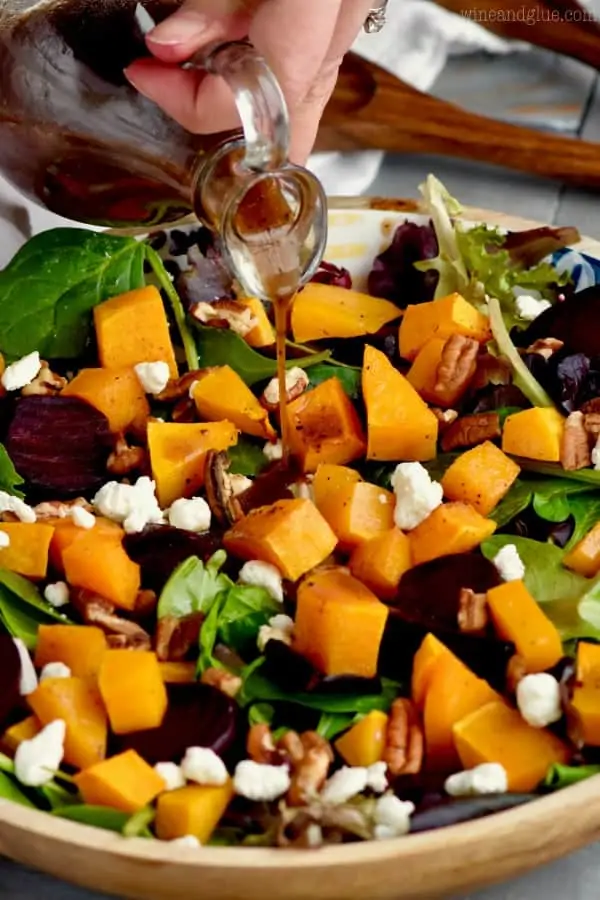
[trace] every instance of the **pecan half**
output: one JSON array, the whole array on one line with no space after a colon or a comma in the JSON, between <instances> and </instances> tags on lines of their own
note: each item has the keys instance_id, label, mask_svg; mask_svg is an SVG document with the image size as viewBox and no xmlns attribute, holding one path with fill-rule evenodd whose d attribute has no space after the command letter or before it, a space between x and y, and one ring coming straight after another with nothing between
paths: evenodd
<instances>
[{"instance_id":1,"label":"pecan half","mask_svg":"<svg viewBox=\"0 0 600 900\"><path fill-rule=\"evenodd\" d=\"M390 710L386 736L386 744L383 757L388 766L388 770L391 775L410 774L416 774L420 772L423 763L424 749L423 731L416 708L410 699L398 698L393 703Z\"/></svg>"},{"instance_id":2,"label":"pecan half","mask_svg":"<svg viewBox=\"0 0 600 900\"><path fill-rule=\"evenodd\" d=\"M66 518L70 517L74 507L78 507L93 513L93 506L84 498L80 497L70 501L45 501L40 503L34 507L37 519L39 520L51 518Z\"/></svg>"},{"instance_id":3,"label":"pecan half","mask_svg":"<svg viewBox=\"0 0 600 900\"><path fill-rule=\"evenodd\" d=\"M130 446L122 434L117 437L113 451L109 456L107 462L107 471L112 474L119 476L125 475L135 471L140 471L146 467L147 459L147 454L144 448L136 446Z\"/></svg>"},{"instance_id":4,"label":"pecan half","mask_svg":"<svg viewBox=\"0 0 600 900\"><path fill-rule=\"evenodd\" d=\"M265 764L277 764L280 762L279 755L275 746L269 725L261 723L252 725L248 731L246 743L246 750L249 758L258 763Z\"/></svg>"},{"instance_id":5,"label":"pecan half","mask_svg":"<svg viewBox=\"0 0 600 900\"><path fill-rule=\"evenodd\" d=\"M200 613L193 613L184 617L168 616L158 619L155 637L155 648L157 656L160 661L180 661L184 659L193 646L197 644L204 615Z\"/></svg>"},{"instance_id":6,"label":"pecan half","mask_svg":"<svg viewBox=\"0 0 600 900\"><path fill-rule=\"evenodd\" d=\"M584 415L596 413L600 413L600 397L595 397L581 405L580 411L584 413Z\"/></svg>"},{"instance_id":7,"label":"pecan half","mask_svg":"<svg viewBox=\"0 0 600 900\"><path fill-rule=\"evenodd\" d=\"M72 592L71 601L78 611L86 624L94 625L100 628L106 633L109 646L116 648L149 651L151 647L151 639L149 634L137 623L121 617L115 611L115 606L108 600L87 590L81 589Z\"/></svg>"},{"instance_id":8,"label":"pecan half","mask_svg":"<svg viewBox=\"0 0 600 900\"><path fill-rule=\"evenodd\" d=\"M299 367L292 367L286 373L285 383L286 387L286 399L288 403L300 396L307 388L309 384L309 378L306 372ZM278 378L276 377L270 380L261 396L260 401L264 408L272 412L277 412L279 409L279 385Z\"/></svg>"},{"instance_id":9,"label":"pecan half","mask_svg":"<svg viewBox=\"0 0 600 900\"><path fill-rule=\"evenodd\" d=\"M191 311L191 315L203 324L219 327L226 327L243 337L249 333L258 323L257 319L253 316L250 308L239 301L224 298L210 303L202 302L196 304Z\"/></svg>"},{"instance_id":10,"label":"pecan half","mask_svg":"<svg viewBox=\"0 0 600 900\"><path fill-rule=\"evenodd\" d=\"M445 342L436 374L436 381L433 393L441 395L451 392L459 394L465 391L475 374L477 366L477 358L479 351L479 343L473 339L460 335L454 334Z\"/></svg>"},{"instance_id":11,"label":"pecan half","mask_svg":"<svg viewBox=\"0 0 600 900\"><path fill-rule=\"evenodd\" d=\"M508 661L506 672L506 690L511 695L515 694L518 683L524 678L527 673L527 665L525 659L518 654L514 654Z\"/></svg>"},{"instance_id":12,"label":"pecan half","mask_svg":"<svg viewBox=\"0 0 600 900\"><path fill-rule=\"evenodd\" d=\"M243 683L242 678L222 669L215 667L210 667L203 672L200 680L201 683L211 685L232 698L236 696L241 688Z\"/></svg>"},{"instance_id":13,"label":"pecan half","mask_svg":"<svg viewBox=\"0 0 600 900\"><path fill-rule=\"evenodd\" d=\"M156 399L160 402L174 402L184 398L189 398L190 389L194 383L202 378L206 373L210 371L210 367L204 369L192 370L177 379L171 379L161 393L157 395Z\"/></svg>"},{"instance_id":14,"label":"pecan half","mask_svg":"<svg viewBox=\"0 0 600 900\"><path fill-rule=\"evenodd\" d=\"M317 796L326 779L330 766L333 761L333 752L328 741L315 732L305 732L299 737L304 752L301 758L296 760L292 765L291 782L286 798L289 806L302 806Z\"/></svg>"},{"instance_id":15,"label":"pecan half","mask_svg":"<svg viewBox=\"0 0 600 900\"><path fill-rule=\"evenodd\" d=\"M566 420L561 443L560 462L565 470L572 471L588 467L591 463L591 457L588 433L585 428L584 415L580 410L570 413Z\"/></svg>"},{"instance_id":16,"label":"pecan half","mask_svg":"<svg viewBox=\"0 0 600 900\"><path fill-rule=\"evenodd\" d=\"M563 341L551 337L537 340L527 348L525 352L529 354L535 353L547 360L556 352L560 350L564 345Z\"/></svg>"},{"instance_id":17,"label":"pecan half","mask_svg":"<svg viewBox=\"0 0 600 900\"><path fill-rule=\"evenodd\" d=\"M206 457L205 466L205 487L208 504L215 519L223 525L228 526L243 516L243 509L236 493L236 485L235 476L230 475L229 470L230 462L227 453L223 452L209 451Z\"/></svg>"},{"instance_id":18,"label":"pecan half","mask_svg":"<svg viewBox=\"0 0 600 900\"><path fill-rule=\"evenodd\" d=\"M459 606L457 620L461 632L471 634L477 634L484 631L488 623L487 596L483 593L476 593L471 589L462 587L459 598Z\"/></svg>"},{"instance_id":19,"label":"pecan half","mask_svg":"<svg viewBox=\"0 0 600 900\"><path fill-rule=\"evenodd\" d=\"M59 394L66 386L68 382L66 378L58 375L51 370L48 363L42 360L40 370L37 376L29 384L22 388L21 393L22 396L49 396Z\"/></svg>"},{"instance_id":20,"label":"pecan half","mask_svg":"<svg viewBox=\"0 0 600 900\"><path fill-rule=\"evenodd\" d=\"M437 419L439 432L441 434L445 433L456 420L458 416L458 412L456 410L450 409L443 410L436 407L432 407L431 410Z\"/></svg>"},{"instance_id":21,"label":"pecan half","mask_svg":"<svg viewBox=\"0 0 600 900\"><path fill-rule=\"evenodd\" d=\"M138 592L135 600L134 613L136 617L143 617L153 614L156 608L158 600L156 593L152 590L147 589L143 589Z\"/></svg>"},{"instance_id":22,"label":"pecan half","mask_svg":"<svg viewBox=\"0 0 600 900\"><path fill-rule=\"evenodd\" d=\"M600 412L584 413L584 427L588 435L593 440L594 444L600 436Z\"/></svg>"},{"instance_id":23,"label":"pecan half","mask_svg":"<svg viewBox=\"0 0 600 900\"><path fill-rule=\"evenodd\" d=\"M497 412L487 412L460 417L442 433L441 446L443 451L447 452L457 448L473 446L488 440L493 440L501 436L500 418Z\"/></svg>"}]
</instances>

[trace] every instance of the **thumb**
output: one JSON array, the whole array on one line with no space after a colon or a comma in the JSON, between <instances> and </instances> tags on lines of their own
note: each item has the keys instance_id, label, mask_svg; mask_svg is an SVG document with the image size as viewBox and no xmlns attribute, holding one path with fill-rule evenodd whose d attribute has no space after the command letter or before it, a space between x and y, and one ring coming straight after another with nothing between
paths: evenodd
<instances>
[{"instance_id":1,"label":"thumb","mask_svg":"<svg viewBox=\"0 0 600 900\"><path fill-rule=\"evenodd\" d=\"M153 29L146 37L147 46L154 56L164 62L177 63L184 61L207 44L221 40L234 40L244 37L249 27L249 12L246 6L237 0L185 0L181 7Z\"/></svg>"}]
</instances>

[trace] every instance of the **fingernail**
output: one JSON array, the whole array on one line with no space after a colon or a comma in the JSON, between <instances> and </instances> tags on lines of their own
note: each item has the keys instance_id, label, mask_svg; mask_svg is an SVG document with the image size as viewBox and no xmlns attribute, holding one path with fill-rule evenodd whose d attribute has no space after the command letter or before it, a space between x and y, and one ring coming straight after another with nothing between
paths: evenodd
<instances>
[{"instance_id":1,"label":"fingernail","mask_svg":"<svg viewBox=\"0 0 600 900\"><path fill-rule=\"evenodd\" d=\"M131 67L126 67L123 71L124 76L128 81L138 92L144 96L146 96L145 92L140 88L135 78L131 73Z\"/></svg>"},{"instance_id":2,"label":"fingernail","mask_svg":"<svg viewBox=\"0 0 600 900\"><path fill-rule=\"evenodd\" d=\"M194 11L180 10L158 25L146 36L146 40L155 45L166 46L174 46L187 43L192 40L196 40L210 27L211 21L206 15Z\"/></svg>"}]
</instances>

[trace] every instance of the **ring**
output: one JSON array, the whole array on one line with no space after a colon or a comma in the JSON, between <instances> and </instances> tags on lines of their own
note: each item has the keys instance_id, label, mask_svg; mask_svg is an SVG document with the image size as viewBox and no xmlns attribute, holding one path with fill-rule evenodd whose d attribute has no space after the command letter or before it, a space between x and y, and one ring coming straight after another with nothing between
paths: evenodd
<instances>
[{"instance_id":1,"label":"ring","mask_svg":"<svg viewBox=\"0 0 600 900\"><path fill-rule=\"evenodd\" d=\"M383 28L386 23L386 9L388 0L383 0L380 6L370 10L363 26L364 30L367 34L372 34L379 33Z\"/></svg>"}]
</instances>

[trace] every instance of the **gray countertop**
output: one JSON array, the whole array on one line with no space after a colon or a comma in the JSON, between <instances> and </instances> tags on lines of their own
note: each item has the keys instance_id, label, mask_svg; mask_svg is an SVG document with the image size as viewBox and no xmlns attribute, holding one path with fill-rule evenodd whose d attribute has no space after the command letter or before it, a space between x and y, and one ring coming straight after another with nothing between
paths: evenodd
<instances>
[{"instance_id":1,"label":"gray countertop","mask_svg":"<svg viewBox=\"0 0 600 900\"><path fill-rule=\"evenodd\" d=\"M539 125L583 136L589 140L600 140L600 100L596 74L584 66L537 51L531 55L494 59L472 57L452 61L434 92L476 111L523 124ZM507 172L496 168L438 158L407 156L387 158L369 193L382 196L414 196L418 185L427 173L433 171L445 182L450 191L466 204L495 209L551 223L577 225L582 233L600 238L600 197L581 191L564 189L561 185ZM514 881L473 894L461 900L582 900L596 900L600 895L600 847L594 846ZM15 900L101 900L105 895L81 890L0 859L0 895Z\"/></svg>"}]
</instances>

